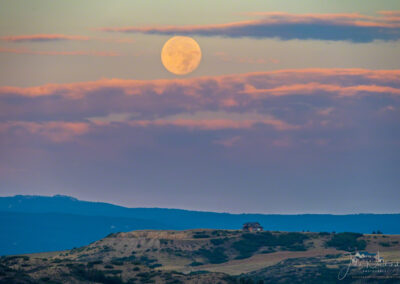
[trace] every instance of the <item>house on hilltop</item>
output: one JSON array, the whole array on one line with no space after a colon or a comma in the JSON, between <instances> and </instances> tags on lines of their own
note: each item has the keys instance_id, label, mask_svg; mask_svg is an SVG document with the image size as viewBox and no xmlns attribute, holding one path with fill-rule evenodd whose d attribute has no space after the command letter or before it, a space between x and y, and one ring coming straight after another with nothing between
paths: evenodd
<instances>
[{"instance_id":1,"label":"house on hilltop","mask_svg":"<svg viewBox=\"0 0 400 284\"><path fill-rule=\"evenodd\" d=\"M356 266L359 266L368 263L383 263L384 261L384 259L380 256L379 252L379 250L377 254L366 252L357 252L352 258L352 264Z\"/></svg>"},{"instance_id":2,"label":"house on hilltop","mask_svg":"<svg viewBox=\"0 0 400 284\"><path fill-rule=\"evenodd\" d=\"M244 224L242 230L248 232L258 232L263 231L263 227L257 222L248 222Z\"/></svg>"}]
</instances>

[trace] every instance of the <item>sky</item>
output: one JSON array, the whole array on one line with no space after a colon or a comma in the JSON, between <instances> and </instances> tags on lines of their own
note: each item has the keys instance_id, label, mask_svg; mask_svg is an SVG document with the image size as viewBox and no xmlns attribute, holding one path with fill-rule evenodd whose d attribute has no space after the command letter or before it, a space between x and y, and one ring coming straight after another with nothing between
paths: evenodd
<instances>
[{"instance_id":1,"label":"sky","mask_svg":"<svg viewBox=\"0 0 400 284\"><path fill-rule=\"evenodd\" d=\"M221 0L184 1L180 0L161 1L105 0L67 1L39 0L35 1L5 0L0 2L0 196L20 194L39 195L63 194L86 200L101 201L132 207L159 207L221 212L246 213L399 213L400 180L400 2L396 0L366 1L273 0L267 1ZM164 42L176 35L193 37L202 49L202 61L194 72L181 76L170 73L163 67L160 56Z\"/></svg>"}]
</instances>

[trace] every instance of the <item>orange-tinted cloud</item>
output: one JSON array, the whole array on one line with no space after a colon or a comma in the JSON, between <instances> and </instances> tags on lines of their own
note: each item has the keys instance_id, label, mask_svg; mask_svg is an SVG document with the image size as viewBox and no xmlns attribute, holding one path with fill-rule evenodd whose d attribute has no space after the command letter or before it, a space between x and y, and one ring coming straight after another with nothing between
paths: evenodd
<instances>
[{"instance_id":1,"label":"orange-tinted cloud","mask_svg":"<svg viewBox=\"0 0 400 284\"><path fill-rule=\"evenodd\" d=\"M260 96L264 95L281 96L297 94L314 94L320 91L334 93L341 96L350 96L357 95L361 93L385 93L397 95L400 95L400 89L386 86L368 85L344 86L329 84L309 83L307 84L297 84L285 86L282 86L270 89L257 89L252 86L247 86L247 88L242 92L247 94L260 95Z\"/></svg>"},{"instance_id":2,"label":"orange-tinted cloud","mask_svg":"<svg viewBox=\"0 0 400 284\"><path fill-rule=\"evenodd\" d=\"M319 128L329 129L340 128L355 122L353 120L343 121L350 114L359 112L357 104L369 107L362 111L372 112L375 108L377 115L388 115L394 112L382 112L381 109L397 109L400 105L400 70L332 69L296 69L221 76L166 80L151 80L147 81L112 79L66 84L50 84L32 87L20 87L6 86L0 87L0 121L26 122L32 133L40 134L42 130L51 141L57 141L57 135L62 141L76 133L65 122L81 123L85 130L93 127L105 130L124 125L132 128L165 129L178 128L193 131L247 131L262 128L277 132L295 132ZM61 122L63 126L46 123L46 121Z\"/></svg>"},{"instance_id":3,"label":"orange-tinted cloud","mask_svg":"<svg viewBox=\"0 0 400 284\"><path fill-rule=\"evenodd\" d=\"M268 93L275 96L305 93L313 93L321 91L329 91L338 94L356 94L363 91L375 93L389 93L398 94L398 83L400 79L400 70L339 69L289 69L283 70L211 77L204 77L185 79L140 81L136 80L112 79L102 79L97 81L63 84L50 84L34 87L20 87L6 86L0 87L0 94L12 94L31 97L54 95L61 95L72 98L79 98L104 89L119 89L126 97L137 95L152 94L160 96L169 96L169 92L179 91L179 95L200 100L207 99L202 92L209 87L211 94L224 93L212 99L221 99L219 104L230 106L237 105L237 101L232 100L259 93ZM345 84L341 79L351 80ZM396 84L396 86L388 86L387 84ZM267 85L271 88L263 88ZM366 82L361 84L362 80Z\"/></svg>"},{"instance_id":4,"label":"orange-tinted cloud","mask_svg":"<svg viewBox=\"0 0 400 284\"><path fill-rule=\"evenodd\" d=\"M183 118L167 119L145 120L137 120L129 121L128 125L137 126L175 126L182 127L190 129L211 130L232 129L248 129L258 124L262 124L269 125L276 129L281 131L299 129L299 126L291 125L290 124L272 117L255 120L253 119L248 119L244 118L240 120L226 119L193 119Z\"/></svg>"},{"instance_id":5,"label":"orange-tinted cloud","mask_svg":"<svg viewBox=\"0 0 400 284\"><path fill-rule=\"evenodd\" d=\"M62 121L40 122L18 121L12 121L0 123L0 131L6 131L19 132L20 129L24 130L32 134L45 137L54 142L65 142L70 141L76 136L83 135L89 131L89 124L82 122L66 122Z\"/></svg>"}]
</instances>

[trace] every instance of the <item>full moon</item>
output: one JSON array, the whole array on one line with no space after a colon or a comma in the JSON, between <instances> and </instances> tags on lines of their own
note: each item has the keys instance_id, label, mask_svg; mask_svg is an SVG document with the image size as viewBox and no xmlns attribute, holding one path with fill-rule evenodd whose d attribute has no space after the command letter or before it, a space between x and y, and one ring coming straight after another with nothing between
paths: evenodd
<instances>
[{"instance_id":1,"label":"full moon","mask_svg":"<svg viewBox=\"0 0 400 284\"><path fill-rule=\"evenodd\" d=\"M161 52L161 59L164 66L168 71L174 74L179 75L184 75L190 73L195 70L198 66L201 60L202 55L200 47L196 41L192 37L178 36L174 36L167 41L164 45Z\"/></svg>"}]
</instances>

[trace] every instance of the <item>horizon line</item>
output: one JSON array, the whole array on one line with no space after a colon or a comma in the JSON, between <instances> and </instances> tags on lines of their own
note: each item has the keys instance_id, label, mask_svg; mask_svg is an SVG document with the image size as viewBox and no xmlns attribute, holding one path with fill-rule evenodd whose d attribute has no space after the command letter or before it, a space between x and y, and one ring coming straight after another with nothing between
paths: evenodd
<instances>
[{"instance_id":1,"label":"horizon line","mask_svg":"<svg viewBox=\"0 0 400 284\"><path fill-rule=\"evenodd\" d=\"M400 212L382 213L365 212L353 213L248 213L244 212L240 213L236 213L223 211L217 211L195 210L187 209L183 208L161 207L130 207L113 203L103 201L93 200L84 200L73 196L62 194L45 195L37 194L38 195L32 194L16 194L14 195L0 195L0 198L26 197L41 197L52 198L59 197L66 198L82 202L99 203L111 205L128 209L151 209L172 210L176 210L196 212L205 213L226 214L233 215L281 215L286 216L309 215L327 215L338 216L361 215L400 215Z\"/></svg>"}]
</instances>

